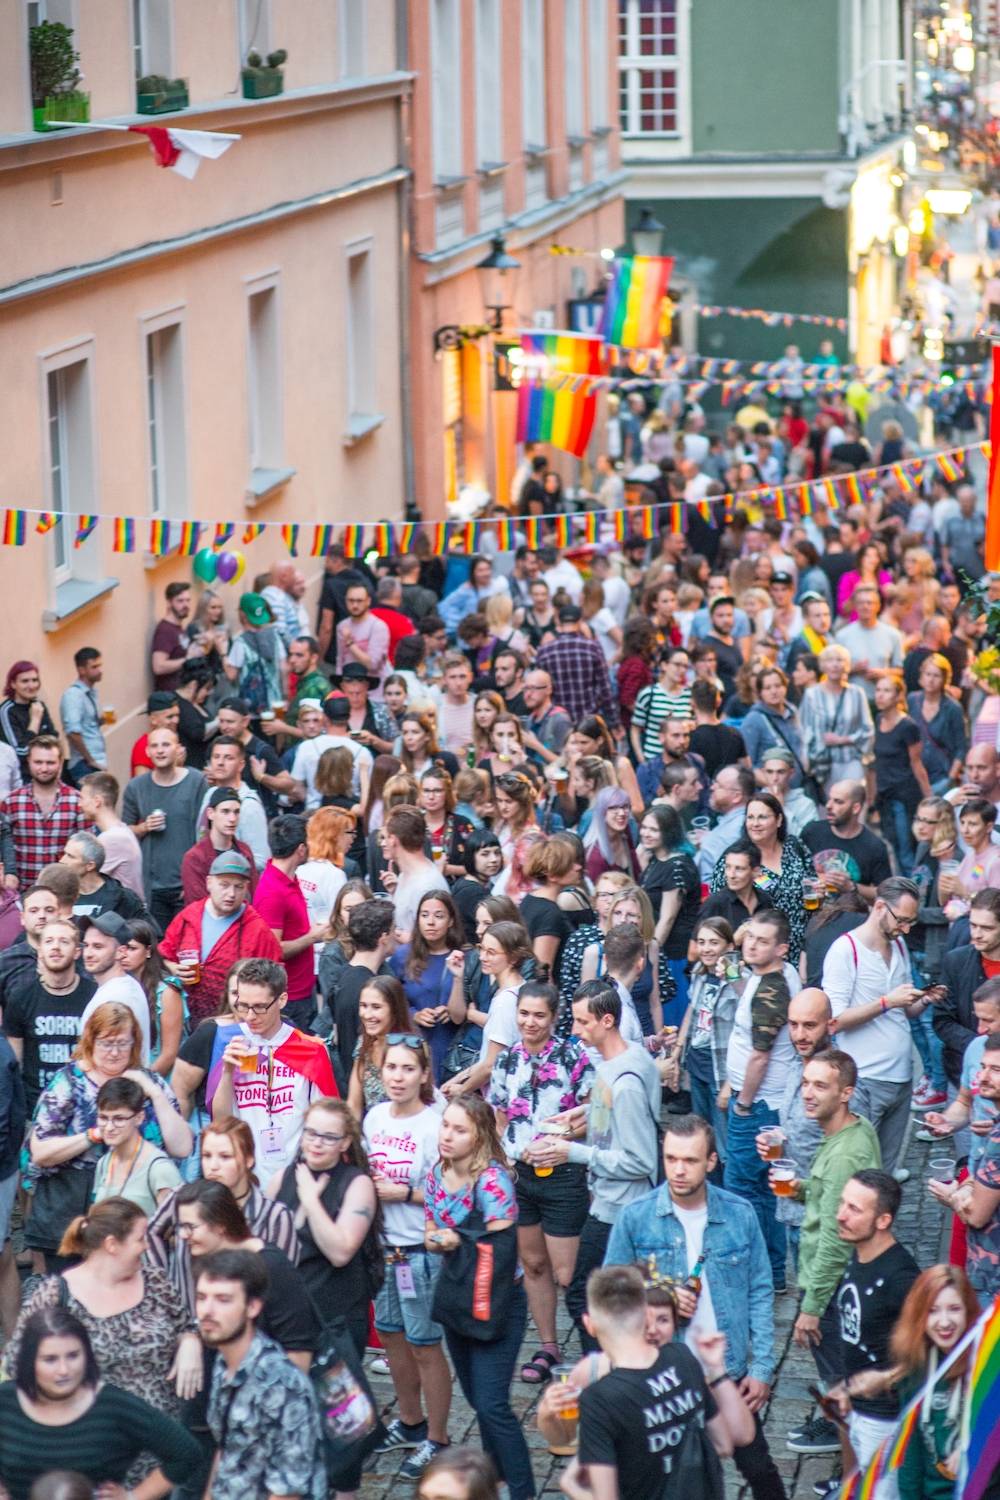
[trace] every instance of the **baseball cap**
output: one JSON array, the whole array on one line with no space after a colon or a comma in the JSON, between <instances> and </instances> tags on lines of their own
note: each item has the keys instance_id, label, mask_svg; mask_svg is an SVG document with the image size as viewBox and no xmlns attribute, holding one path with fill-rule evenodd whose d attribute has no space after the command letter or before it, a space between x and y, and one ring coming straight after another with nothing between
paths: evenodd
<instances>
[{"instance_id":1,"label":"baseball cap","mask_svg":"<svg viewBox=\"0 0 1000 1500\"><path fill-rule=\"evenodd\" d=\"M785 571L780 571L772 574L771 581L772 585L777 584L793 586L794 582L792 575Z\"/></svg>"},{"instance_id":2,"label":"baseball cap","mask_svg":"<svg viewBox=\"0 0 1000 1500\"><path fill-rule=\"evenodd\" d=\"M131 940L132 934L127 921L117 912L109 911L103 913L96 917L83 916L77 920L82 933L93 927L105 935L111 937L121 945L125 945Z\"/></svg>"},{"instance_id":3,"label":"baseball cap","mask_svg":"<svg viewBox=\"0 0 1000 1500\"><path fill-rule=\"evenodd\" d=\"M802 594L798 602L801 605L811 602L822 602L826 603L830 602L818 591L810 590Z\"/></svg>"},{"instance_id":4,"label":"baseball cap","mask_svg":"<svg viewBox=\"0 0 1000 1500\"><path fill-rule=\"evenodd\" d=\"M558 617L559 623L576 623L582 621L582 611L579 606L573 604L569 604L561 607L558 613Z\"/></svg>"},{"instance_id":5,"label":"baseball cap","mask_svg":"<svg viewBox=\"0 0 1000 1500\"><path fill-rule=\"evenodd\" d=\"M240 596L239 603L239 610L252 626L262 626L271 623L272 619L271 611L265 598L260 594L249 592Z\"/></svg>"},{"instance_id":6,"label":"baseball cap","mask_svg":"<svg viewBox=\"0 0 1000 1500\"><path fill-rule=\"evenodd\" d=\"M345 697L338 695L330 695L324 701L323 708L326 718L331 722L349 722L351 709L348 701Z\"/></svg>"},{"instance_id":7,"label":"baseball cap","mask_svg":"<svg viewBox=\"0 0 1000 1500\"><path fill-rule=\"evenodd\" d=\"M237 789L230 787L219 787L212 792L209 799L208 806L214 808L225 803L234 801L238 803L241 801L239 793Z\"/></svg>"},{"instance_id":8,"label":"baseball cap","mask_svg":"<svg viewBox=\"0 0 1000 1500\"><path fill-rule=\"evenodd\" d=\"M768 761L777 760L788 765L795 765L795 756L787 747L773 746L762 752L759 760L762 765Z\"/></svg>"},{"instance_id":9,"label":"baseball cap","mask_svg":"<svg viewBox=\"0 0 1000 1500\"><path fill-rule=\"evenodd\" d=\"M212 876L229 875L236 875L241 876L249 880L252 873L250 865L245 857L235 850L220 852L213 861L208 872Z\"/></svg>"},{"instance_id":10,"label":"baseball cap","mask_svg":"<svg viewBox=\"0 0 1000 1500\"><path fill-rule=\"evenodd\" d=\"M173 691L157 690L150 694L147 701L147 713L152 713L169 709L177 703L177 696Z\"/></svg>"}]
</instances>

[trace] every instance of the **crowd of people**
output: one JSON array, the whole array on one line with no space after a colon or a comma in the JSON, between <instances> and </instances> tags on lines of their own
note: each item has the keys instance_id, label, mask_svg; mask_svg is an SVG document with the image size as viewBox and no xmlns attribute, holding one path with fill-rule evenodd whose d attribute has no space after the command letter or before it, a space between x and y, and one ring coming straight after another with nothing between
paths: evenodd
<instances>
[{"instance_id":1,"label":"crowd of people","mask_svg":"<svg viewBox=\"0 0 1000 1500\"><path fill-rule=\"evenodd\" d=\"M721 1459L731 1457L756 1500L787 1494L762 1424L776 1376L776 1299L798 1297L793 1339L815 1359L817 1407L785 1440L794 1453L832 1455L820 1495L871 1458L903 1409L1000 1289L1000 758L973 664L989 625L970 588L981 530L972 483L928 476L927 494L887 479L863 505L786 522L743 505L718 529L691 508L687 528L569 551L545 543L495 555L435 557L421 535L412 555L361 561L330 548L314 617L294 563L256 579L230 622L220 595L172 582L150 646L147 727L130 747L125 785L108 768L124 760L96 646L76 652L77 679L54 701L30 659L12 663L0 709L0 1070L0 1489L14 1499L350 1496L387 1456L427 1500L531 1500L538 1480L513 1396L539 1393L537 1422L572 1500L722 1495ZM897 1481L902 1500L952 1496L969 1365L958 1359L923 1405ZM720 447L690 418L666 431L643 497L654 506L710 484ZM904 1195L933 1194L954 1217L949 1264L893 1233ZM546 456L528 449L517 480L520 514L555 505ZM786 462L780 431L741 432L739 466ZM483 1452L450 1448L454 1382L475 1414ZM912 1130L940 1151L930 1183L909 1180L904 1150ZM391 1380L393 1407L372 1395L371 1376Z\"/></svg>"}]
</instances>

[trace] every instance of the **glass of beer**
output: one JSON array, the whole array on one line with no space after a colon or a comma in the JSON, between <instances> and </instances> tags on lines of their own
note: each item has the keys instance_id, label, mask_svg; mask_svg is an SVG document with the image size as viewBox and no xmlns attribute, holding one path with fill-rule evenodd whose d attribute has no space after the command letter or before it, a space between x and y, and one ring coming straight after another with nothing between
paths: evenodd
<instances>
[{"instance_id":1,"label":"glass of beer","mask_svg":"<svg viewBox=\"0 0 1000 1500\"><path fill-rule=\"evenodd\" d=\"M552 1378L554 1383L561 1385L569 1385L575 1366L569 1363L562 1363L552 1366ZM563 1406L559 1413L560 1418L568 1422L579 1421L579 1403L578 1392L571 1398L567 1392L567 1398L570 1404Z\"/></svg>"},{"instance_id":2,"label":"glass of beer","mask_svg":"<svg viewBox=\"0 0 1000 1500\"><path fill-rule=\"evenodd\" d=\"M244 1053L239 1062L239 1071L243 1074L256 1074L258 1066L259 1056L259 1050L256 1046ZM248 1049L252 1044L248 1042Z\"/></svg>"},{"instance_id":3,"label":"glass of beer","mask_svg":"<svg viewBox=\"0 0 1000 1500\"><path fill-rule=\"evenodd\" d=\"M552 1165L535 1165L533 1162L533 1169L536 1176L540 1178L546 1178L552 1174L554 1169ZM544 1136L540 1135L535 1137L531 1144L534 1145L535 1141L542 1140Z\"/></svg>"},{"instance_id":4,"label":"glass of beer","mask_svg":"<svg viewBox=\"0 0 1000 1500\"><path fill-rule=\"evenodd\" d=\"M776 1162L781 1159L781 1153L787 1138L786 1132L781 1127L769 1127L759 1133L757 1140L765 1147L765 1160Z\"/></svg>"},{"instance_id":5,"label":"glass of beer","mask_svg":"<svg viewBox=\"0 0 1000 1500\"><path fill-rule=\"evenodd\" d=\"M110 726L116 724L116 711L113 705L105 705L102 710L101 715L101 721L104 726Z\"/></svg>"},{"instance_id":6,"label":"glass of beer","mask_svg":"<svg viewBox=\"0 0 1000 1500\"><path fill-rule=\"evenodd\" d=\"M770 1175L770 1184L772 1192L777 1196L784 1197L792 1197L797 1173L795 1163L789 1159L779 1158L773 1162Z\"/></svg>"},{"instance_id":7,"label":"glass of beer","mask_svg":"<svg viewBox=\"0 0 1000 1500\"><path fill-rule=\"evenodd\" d=\"M178 962L187 972L184 979L185 984L193 986L198 985L201 981L201 974L200 951L195 949L178 950Z\"/></svg>"},{"instance_id":8,"label":"glass of beer","mask_svg":"<svg viewBox=\"0 0 1000 1500\"><path fill-rule=\"evenodd\" d=\"M805 910L810 912L818 910L823 898L824 884L818 880L806 878L803 883L803 905Z\"/></svg>"}]
</instances>

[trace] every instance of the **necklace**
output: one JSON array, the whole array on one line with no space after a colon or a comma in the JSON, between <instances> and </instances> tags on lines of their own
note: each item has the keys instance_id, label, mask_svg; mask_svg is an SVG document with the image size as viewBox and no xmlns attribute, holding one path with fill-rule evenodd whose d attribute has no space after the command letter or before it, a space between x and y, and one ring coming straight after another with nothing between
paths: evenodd
<instances>
[{"instance_id":1,"label":"necklace","mask_svg":"<svg viewBox=\"0 0 1000 1500\"><path fill-rule=\"evenodd\" d=\"M79 976L73 971L71 982L67 985L60 986L53 983L48 979L41 977L41 981L44 988L51 994L60 994L69 993L77 987L79 982Z\"/></svg>"},{"instance_id":2,"label":"necklace","mask_svg":"<svg viewBox=\"0 0 1000 1500\"><path fill-rule=\"evenodd\" d=\"M128 1169L121 1184L121 1193L116 1196L122 1196L135 1167L138 1158L145 1143L144 1138L139 1135ZM113 1152L108 1164L107 1185L113 1188L115 1180L115 1156Z\"/></svg>"}]
</instances>

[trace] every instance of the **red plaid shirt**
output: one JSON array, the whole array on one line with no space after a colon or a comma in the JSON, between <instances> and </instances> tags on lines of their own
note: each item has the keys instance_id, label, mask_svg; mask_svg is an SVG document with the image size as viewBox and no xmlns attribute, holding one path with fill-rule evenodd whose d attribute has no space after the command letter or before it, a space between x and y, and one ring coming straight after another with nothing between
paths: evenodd
<instances>
[{"instance_id":1,"label":"red plaid shirt","mask_svg":"<svg viewBox=\"0 0 1000 1500\"><path fill-rule=\"evenodd\" d=\"M66 784L60 783L50 812L43 813L36 800L31 784L27 784L14 791L0 806L0 811L10 820L18 872L22 891L34 884L42 867L59 860L68 839L76 833L92 826L82 813L77 792Z\"/></svg>"}]
</instances>

